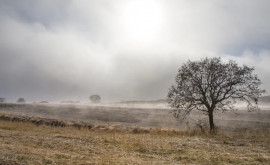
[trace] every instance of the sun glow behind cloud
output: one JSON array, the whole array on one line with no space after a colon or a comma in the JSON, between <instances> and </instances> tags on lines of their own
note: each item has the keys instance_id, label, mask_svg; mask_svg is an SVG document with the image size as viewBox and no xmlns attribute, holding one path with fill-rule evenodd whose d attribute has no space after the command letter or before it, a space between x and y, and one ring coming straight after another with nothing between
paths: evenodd
<instances>
[{"instance_id":1,"label":"sun glow behind cloud","mask_svg":"<svg viewBox=\"0 0 270 165\"><path fill-rule=\"evenodd\" d=\"M161 35L162 29L164 27L165 19L165 14L161 4L157 3L160 1L149 0L145 1L146 0L135 0L133 1L127 1L119 7L119 16L118 20L119 25L118 29L119 31L117 35L121 38L123 42L126 42L135 46L142 47L152 45L156 43Z\"/></svg>"}]
</instances>

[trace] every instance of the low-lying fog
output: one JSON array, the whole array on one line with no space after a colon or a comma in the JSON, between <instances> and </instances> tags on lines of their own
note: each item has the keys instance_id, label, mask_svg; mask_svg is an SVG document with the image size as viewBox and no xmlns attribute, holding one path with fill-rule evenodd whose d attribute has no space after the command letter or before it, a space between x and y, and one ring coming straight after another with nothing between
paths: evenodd
<instances>
[{"instance_id":1,"label":"low-lying fog","mask_svg":"<svg viewBox=\"0 0 270 165\"><path fill-rule=\"evenodd\" d=\"M118 124L124 126L138 126L151 127L174 128L184 128L187 126L193 126L197 124L201 124L208 125L208 121L206 116L198 112L191 113L189 120L177 120L170 113L170 107L165 103L143 103L101 103L97 104L85 103L18 103L4 103L0 104L0 112L23 115L62 119L65 120L79 121L95 123ZM238 111L222 113L221 112L214 114L214 119L217 126L225 129L234 127L249 128L270 128L270 104L260 104L261 111L248 112L245 104L237 104Z\"/></svg>"}]
</instances>

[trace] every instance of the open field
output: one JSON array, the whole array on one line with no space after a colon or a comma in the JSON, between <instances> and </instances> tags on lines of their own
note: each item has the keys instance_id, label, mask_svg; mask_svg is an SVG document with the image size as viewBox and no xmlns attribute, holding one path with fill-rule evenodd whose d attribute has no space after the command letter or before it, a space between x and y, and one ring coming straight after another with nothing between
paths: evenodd
<instances>
[{"instance_id":1,"label":"open field","mask_svg":"<svg viewBox=\"0 0 270 165\"><path fill-rule=\"evenodd\" d=\"M166 108L139 108L131 107L76 105L29 104L16 104L6 103L0 105L0 164L8 164L12 165L21 164L270 164L270 129L269 120L270 115L269 111L264 110L257 112L248 113L244 111L240 111L219 115L215 121L220 129L216 135L211 135L206 131L202 130L197 127L193 128L187 128L185 123L180 123L175 120L171 116ZM199 114L194 114L195 119Z\"/></svg>"},{"instance_id":2,"label":"open field","mask_svg":"<svg viewBox=\"0 0 270 165\"><path fill-rule=\"evenodd\" d=\"M59 127L42 125L38 126L29 122L6 121L0 120L0 164L8 164L12 165L19 164L270 164L270 141L269 137L270 133L270 129L262 129L249 131L245 130L234 130L234 134L226 135L221 132L216 135L203 134L199 131L192 130L180 131L154 129L147 131L139 127L127 130L120 127L101 127L97 126L90 128L78 128L73 126Z\"/></svg>"}]
</instances>

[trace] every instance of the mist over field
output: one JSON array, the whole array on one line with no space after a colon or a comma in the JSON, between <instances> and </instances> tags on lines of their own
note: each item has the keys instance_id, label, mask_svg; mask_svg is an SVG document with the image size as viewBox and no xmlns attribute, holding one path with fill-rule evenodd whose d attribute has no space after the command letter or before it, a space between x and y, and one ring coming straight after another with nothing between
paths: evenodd
<instances>
[{"instance_id":1,"label":"mist over field","mask_svg":"<svg viewBox=\"0 0 270 165\"><path fill-rule=\"evenodd\" d=\"M270 3L265 0L248 2L238 1L207 1L203 2L182 0L178 1L151 0L81 1L72 0L68 1L38 1L28 0L23 2L18 0L12 1L0 0L0 91L1 105L0 112L12 114L53 118L68 120L89 121L101 122L135 126L136 125L148 127L187 127L186 123L179 123L170 113L171 109L166 99L170 88L175 82L175 77L180 66L189 60L193 61L204 58L220 57L222 61L235 60L240 66L245 65L255 68L254 72L262 80L261 88L269 91L270 71L269 67L270 55L270 23L267 17L270 13L269 7ZM231 121L235 125L264 127L268 125L269 96L266 91L265 96L259 99L259 107L262 111L249 115L245 113L248 109L246 102L239 102L235 104L241 115L234 112L223 115L215 114L215 119L220 126L228 126ZM202 114L196 112L190 117L197 120L205 119ZM98 100L92 100L90 96L97 96Z\"/></svg>"},{"instance_id":2,"label":"mist over field","mask_svg":"<svg viewBox=\"0 0 270 165\"><path fill-rule=\"evenodd\" d=\"M17 0L13 1L0 0L0 97L4 103L0 111L25 115L33 115L68 119L107 121L127 123L136 121L134 125L153 126L177 127L177 122L169 115L170 108L166 100L169 89L175 82L175 77L180 66L190 60L199 60L206 57L220 57L222 61L235 60L240 66L245 65L256 68L254 71L262 81L261 88L269 91L270 71L269 67L270 55L270 23L268 19L270 3L266 0L245 2L241 1L195 1L133 0L77 1L73 0L67 1L37 1L31 0L21 1ZM264 97L259 100L259 107L265 113L269 108L269 97ZM240 110L247 110L247 103L237 102L236 106ZM92 95L98 95L101 99L98 104L90 101ZM161 120L165 116L169 116L162 124ZM19 101L21 104L11 104ZM260 119L255 117L257 123ZM97 113L95 109L100 109ZM264 95L268 95L267 91Z\"/></svg>"}]
</instances>

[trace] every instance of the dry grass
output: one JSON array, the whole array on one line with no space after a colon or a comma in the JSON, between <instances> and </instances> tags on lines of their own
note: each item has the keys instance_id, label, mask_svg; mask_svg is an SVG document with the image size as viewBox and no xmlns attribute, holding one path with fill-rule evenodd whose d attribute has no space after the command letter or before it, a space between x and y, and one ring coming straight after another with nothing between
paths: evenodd
<instances>
[{"instance_id":1,"label":"dry grass","mask_svg":"<svg viewBox=\"0 0 270 165\"><path fill-rule=\"evenodd\" d=\"M98 164L270 164L270 141L269 137L270 133L270 129L246 131L248 130L236 130L230 134L225 134L221 132L216 135L210 135L207 133L202 134L199 130L191 130L153 129L137 127L133 128L124 128L120 126L96 125L90 128L86 127L77 127L71 124L64 127L57 127L44 124L35 125L35 122L21 121L0 120L0 164Z\"/></svg>"}]
</instances>

